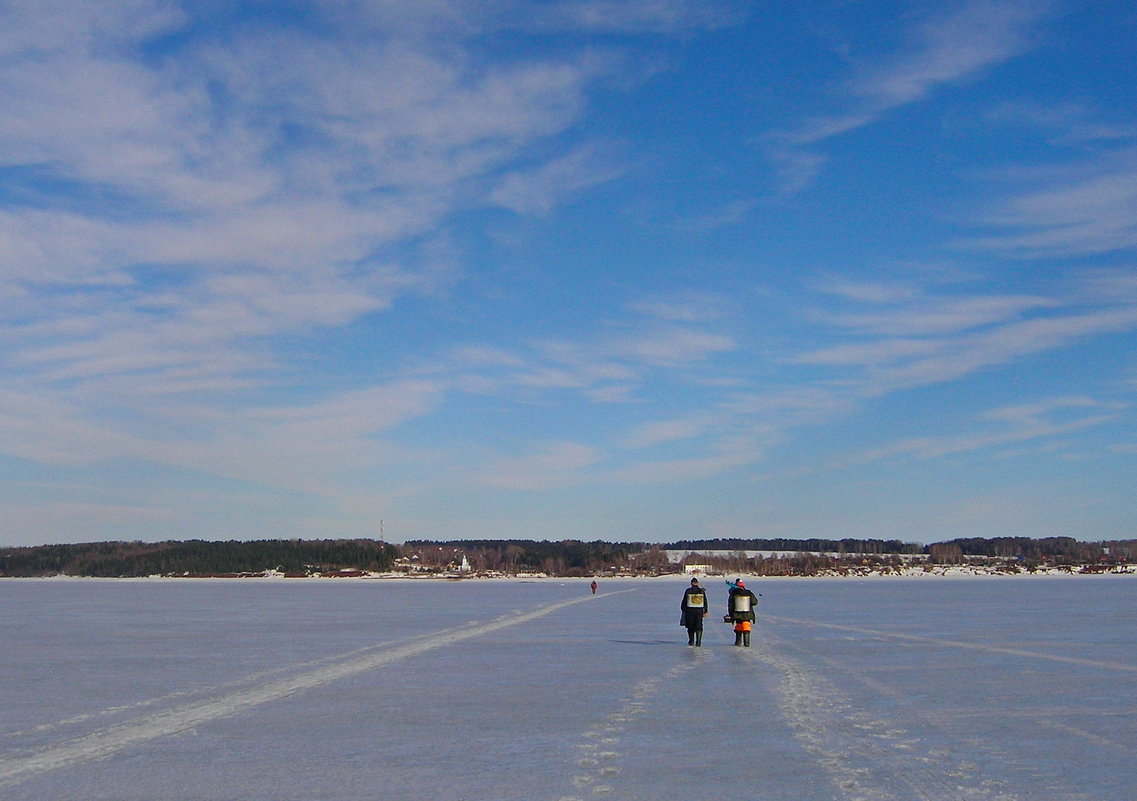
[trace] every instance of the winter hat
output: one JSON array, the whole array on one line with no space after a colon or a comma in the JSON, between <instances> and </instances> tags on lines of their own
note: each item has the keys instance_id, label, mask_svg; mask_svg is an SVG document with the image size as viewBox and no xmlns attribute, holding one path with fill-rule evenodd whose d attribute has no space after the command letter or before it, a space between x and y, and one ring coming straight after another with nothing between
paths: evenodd
<instances>
[{"instance_id":1,"label":"winter hat","mask_svg":"<svg viewBox=\"0 0 1137 801\"><path fill-rule=\"evenodd\" d=\"M745 586L744 582L740 579L736 580L736 585L741 588L745 588Z\"/></svg>"},{"instance_id":2,"label":"winter hat","mask_svg":"<svg viewBox=\"0 0 1137 801\"><path fill-rule=\"evenodd\" d=\"M698 579L696 578L692 578L691 580L691 584L698 584Z\"/></svg>"}]
</instances>

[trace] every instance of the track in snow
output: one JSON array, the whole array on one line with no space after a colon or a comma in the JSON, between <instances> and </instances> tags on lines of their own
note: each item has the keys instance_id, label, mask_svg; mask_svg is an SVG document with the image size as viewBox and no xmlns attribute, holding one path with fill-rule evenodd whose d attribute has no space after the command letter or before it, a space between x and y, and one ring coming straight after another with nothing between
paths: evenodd
<instances>
[{"instance_id":1,"label":"track in snow","mask_svg":"<svg viewBox=\"0 0 1137 801\"><path fill-rule=\"evenodd\" d=\"M1001 785L977 774L976 766L952 758L950 753L921 749L920 740L894 722L868 715L814 670L790 656L777 638L765 630L752 658L778 673L775 693L784 719L794 732L794 736L846 798L861 801L1014 801L1018 798Z\"/></svg>"},{"instance_id":2,"label":"track in snow","mask_svg":"<svg viewBox=\"0 0 1137 801\"><path fill-rule=\"evenodd\" d=\"M773 622L828 629L936 646L1003 654L1042 660L1093 667L1114 671L1137 673L1137 666L1116 662L1086 659L986 644L891 632L858 626L842 625L783 617L765 616L764 619Z\"/></svg>"},{"instance_id":3,"label":"track in snow","mask_svg":"<svg viewBox=\"0 0 1137 801\"><path fill-rule=\"evenodd\" d=\"M0 786L14 784L45 773L89 761L105 758L138 745L190 730L208 723L354 675L384 667L398 661L540 618L575 604L601 597L589 595L543 606L527 612L507 615L485 623L431 633L402 644L380 644L301 666L300 672L267 681L253 676L254 684L238 689L216 693L204 700L182 704L30 751L0 754ZM52 725L39 730L51 730Z\"/></svg>"}]
</instances>

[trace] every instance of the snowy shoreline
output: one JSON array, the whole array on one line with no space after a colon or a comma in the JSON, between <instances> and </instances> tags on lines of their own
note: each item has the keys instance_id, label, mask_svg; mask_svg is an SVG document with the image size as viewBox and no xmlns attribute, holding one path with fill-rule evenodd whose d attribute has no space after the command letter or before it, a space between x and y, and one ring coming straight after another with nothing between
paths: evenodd
<instances>
[{"instance_id":1,"label":"snowy shoreline","mask_svg":"<svg viewBox=\"0 0 1137 801\"><path fill-rule=\"evenodd\" d=\"M60 582L74 581L95 582L215 582L294 583L318 581L322 583L392 582L411 583L429 581L462 582L540 582L579 583L625 581L670 582L687 582L693 577L708 581L725 580L737 575L756 581L868 580L899 581L949 579L1028 579L1137 577L1137 568L1131 567L1107 570L1045 569L1013 571L971 566L936 566L930 569L918 568L900 568L887 571L873 570L839 572L827 571L808 576L796 575L760 575L743 572L737 574L673 573L657 576L618 575L610 576L561 577L544 574L453 574L359 573L348 576L323 574L315 574L301 577L272 572L226 576L184 576L102 577L62 575L34 577L0 576L0 581Z\"/></svg>"}]
</instances>

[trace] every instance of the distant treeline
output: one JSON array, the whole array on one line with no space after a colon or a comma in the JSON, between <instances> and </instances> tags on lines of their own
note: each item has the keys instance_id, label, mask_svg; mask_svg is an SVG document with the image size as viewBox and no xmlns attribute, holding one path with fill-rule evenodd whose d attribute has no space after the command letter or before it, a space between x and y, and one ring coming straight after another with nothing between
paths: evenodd
<instances>
[{"instance_id":1,"label":"distant treeline","mask_svg":"<svg viewBox=\"0 0 1137 801\"><path fill-rule=\"evenodd\" d=\"M1065 565L1131 562L1137 550L1137 540L1081 542L1069 537L1035 538L957 539L925 546L893 540L851 539L832 540L744 539L685 540L667 544L519 540L410 541L400 546L373 540L306 540L114 542L0 548L0 575L24 577L61 575L107 577L242 575L275 571L291 575L332 574L348 571L442 571L457 568L464 560L472 571L513 573L538 571L559 577L620 573L661 573L681 568L669 560L666 551L687 551L691 555L684 561L765 575L807 574L849 563L899 564L902 559L952 564L978 557L1019 561L1026 565L1046 564Z\"/></svg>"},{"instance_id":2,"label":"distant treeline","mask_svg":"<svg viewBox=\"0 0 1137 801\"><path fill-rule=\"evenodd\" d=\"M1106 554L1130 559L1134 554L1136 540L1094 542L1082 542L1070 537L1029 538L1025 537L1001 537L997 538L960 538L928 545L902 542L898 540L848 539L833 540L819 539L798 540L776 539L721 539L685 541L659 546L665 549L769 551L774 552L809 552L833 554L890 555L934 555L954 553L963 556L977 556L1037 560L1063 558L1081 561L1093 561Z\"/></svg>"},{"instance_id":3,"label":"distant treeline","mask_svg":"<svg viewBox=\"0 0 1137 801\"><path fill-rule=\"evenodd\" d=\"M98 577L138 577L154 575L227 575L275 570L286 573L305 574L316 572L326 573L349 568L372 571L388 571L400 553L399 547L370 540L314 540L209 541L192 540L154 543L130 542L107 542L0 549L0 576L37 576L64 575Z\"/></svg>"},{"instance_id":4,"label":"distant treeline","mask_svg":"<svg viewBox=\"0 0 1137 801\"><path fill-rule=\"evenodd\" d=\"M969 555L1025 559L1071 559L1083 562L1096 560L1106 555L1129 560L1137 550L1137 540L1094 542L1081 542L1069 537L1056 537L1036 539L1021 537L985 538L961 538L928 546L924 552L930 554L950 549L957 549L963 555Z\"/></svg>"},{"instance_id":5,"label":"distant treeline","mask_svg":"<svg viewBox=\"0 0 1137 801\"><path fill-rule=\"evenodd\" d=\"M905 543L898 540L852 539L831 540L827 539L808 539L804 540L782 539L721 539L685 540L659 546L668 550L728 550L786 552L844 553L869 554L918 554L926 552L925 546L913 543Z\"/></svg>"},{"instance_id":6,"label":"distant treeline","mask_svg":"<svg viewBox=\"0 0 1137 801\"><path fill-rule=\"evenodd\" d=\"M1012 560L1028 567L1042 564L1075 565L1124 562L1133 558L1137 540L1089 543L1067 537L1035 538L958 539L926 546L894 540L860 539L753 539L727 538L679 541L659 544L564 541L493 540L407 541L404 553L424 565L453 566L464 555L473 569L512 572L520 569L537 570L559 576L585 575L623 570L639 573L659 573L680 567L669 560L666 551L687 551L690 555L682 562L705 564L716 570L751 572L760 575L807 575L852 564L900 564L902 560L955 564L973 557Z\"/></svg>"},{"instance_id":7,"label":"distant treeline","mask_svg":"<svg viewBox=\"0 0 1137 801\"><path fill-rule=\"evenodd\" d=\"M443 542L421 541L409 541L403 546L404 557L424 566L448 566L459 561L464 556L473 570L506 572L539 571L558 576L584 575L628 567L636 561L636 556L654 547L643 543L612 543L601 541L586 542L574 540L556 541L512 540L457 540Z\"/></svg>"}]
</instances>

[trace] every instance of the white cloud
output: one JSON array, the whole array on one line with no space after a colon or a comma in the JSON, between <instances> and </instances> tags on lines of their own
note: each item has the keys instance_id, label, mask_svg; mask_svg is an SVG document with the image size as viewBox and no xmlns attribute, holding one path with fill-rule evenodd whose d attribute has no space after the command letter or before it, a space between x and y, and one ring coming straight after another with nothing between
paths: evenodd
<instances>
[{"instance_id":1,"label":"white cloud","mask_svg":"<svg viewBox=\"0 0 1137 801\"><path fill-rule=\"evenodd\" d=\"M79 482L47 513L72 530L84 512L160 528L199 504L181 477L226 487L234 506L303 495L330 512L294 516L314 527L441 486L540 490L612 483L696 480L747 470L794 427L838 420L867 396L943 382L1137 326L1137 289L1128 270L1090 274L1064 296L1021 290L927 289L907 271L903 281L824 278L814 312L763 297L746 280L777 282L790 263L725 264L722 275L703 274L706 260L667 252L655 280L650 250L746 218L773 232L789 218L758 219L745 187L718 193L708 172L708 212L660 226L664 240L620 240L632 262L576 284L586 313L546 319L515 274L505 237L523 238L549 221L506 221L506 233L481 227L486 207L539 216L624 173L629 154L588 132L593 90L622 88L694 49L659 46L660 34L685 36L732 20L736 3L647 0L540 3L338 2L305 6L319 24L294 26L287 17L229 28L212 5L118 0L111 4L20 0L5 5L0 40L0 161L7 181L0 227L0 453L41 464L46 475L154 470L159 491L134 506L105 481ZM767 140L795 188L809 185L824 162L822 144L948 85L973 80L1027 48L1046 7L977 2L954 6L909 29L903 47L854 67L832 110ZM1134 244L1133 154L1116 153L1067 171L1035 172L982 220L994 234L965 244L1011 257L1113 253ZM963 435L909 439L881 450L912 458L1040 441L1111 419L1119 409L1074 397L995 410ZM1075 112L1035 123L1101 149L1124 141L1124 127L1078 126ZM484 236L489 247L469 257L498 295L490 299L447 290L465 268L458 244ZM639 281L665 287L682 269L691 289L659 290L620 306ZM560 414L564 435L530 427L534 418ZM446 427L469 412L474 436ZM488 51L498 36L533 46ZM499 449L487 456L469 442L489 440ZM619 101L608 94L595 107L609 113Z\"/></svg>"},{"instance_id":2,"label":"white cloud","mask_svg":"<svg viewBox=\"0 0 1137 801\"><path fill-rule=\"evenodd\" d=\"M565 198L590 187L613 180L623 173L623 168L613 163L609 156L601 154L598 146L591 145L571 151L561 157L528 171L517 171L506 175L490 197L494 203L520 214L545 214Z\"/></svg>"},{"instance_id":3,"label":"white cloud","mask_svg":"<svg viewBox=\"0 0 1137 801\"><path fill-rule=\"evenodd\" d=\"M850 400L842 393L831 386L816 387L802 384L766 391L738 392L722 405L723 410L734 415L740 415L757 420L775 429L790 427L832 418L849 412L852 407Z\"/></svg>"},{"instance_id":4,"label":"white cloud","mask_svg":"<svg viewBox=\"0 0 1137 801\"><path fill-rule=\"evenodd\" d=\"M705 291L677 291L648 297L628 305L632 311L668 322L697 324L716 321L732 312L734 304L729 298L718 293Z\"/></svg>"},{"instance_id":5,"label":"white cloud","mask_svg":"<svg viewBox=\"0 0 1137 801\"><path fill-rule=\"evenodd\" d=\"M911 32L912 41L909 51L884 60L882 64L866 68L850 82L854 95L867 99L872 110L879 111L918 101L936 86L971 79L986 70L1026 51L1035 43L1034 29L1049 13L1049 3L1024 0L1017 2L1000 2L996 0L970 0L955 8L931 16Z\"/></svg>"},{"instance_id":6,"label":"white cloud","mask_svg":"<svg viewBox=\"0 0 1137 801\"><path fill-rule=\"evenodd\" d=\"M617 340L612 343L613 352L651 366L670 367L702 362L717 354L734 351L738 345L731 336L687 328L663 328L663 329Z\"/></svg>"},{"instance_id":7,"label":"white cloud","mask_svg":"<svg viewBox=\"0 0 1137 801\"><path fill-rule=\"evenodd\" d=\"M331 496L356 483L355 473L376 469L381 454L389 450L376 437L434 410L444 396L446 385L436 381L408 380L331 395L317 402L248 409L196 405L191 399L170 398L160 405L132 410L139 420L122 419L122 403L132 399L117 394L94 403L67 403L46 395L8 391L0 393L0 431L4 431L3 451L35 462L66 466L112 464L121 460L139 460L257 484ZM399 457L409 462L413 457L405 452ZM121 394L126 384L114 387Z\"/></svg>"},{"instance_id":8,"label":"white cloud","mask_svg":"<svg viewBox=\"0 0 1137 801\"><path fill-rule=\"evenodd\" d=\"M903 308L859 314L828 315L826 320L840 327L854 332L892 336L933 336L954 333L1019 319L1026 313L1057 307L1059 302L1045 297L1025 296L973 296L957 298L928 298L907 303Z\"/></svg>"},{"instance_id":9,"label":"white cloud","mask_svg":"<svg viewBox=\"0 0 1137 801\"><path fill-rule=\"evenodd\" d=\"M1127 284L1118 274L1088 274L1095 280L1078 287L1066 297L1035 295L984 295L934 296L916 293L906 300L883 292L879 297L883 310L857 313L817 313L817 321L832 327L840 343L803 352L792 358L795 363L841 368L846 372L845 384L870 395L952 381L980 370L1011 363L1027 356L1066 347L1100 335L1137 330L1137 305L1132 294L1117 290ZM871 293L857 297L868 304Z\"/></svg>"},{"instance_id":10,"label":"white cloud","mask_svg":"<svg viewBox=\"0 0 1137 801\"><path fill-rule=\"evenodd\" d=\"M622 483L633 484L663 484L704 480L759 463L764 458L764 448L758 443L749 438L743 438L735 441L725 440L707 449L706 453L684 457L636 462L612 471L611 478Z\"/></svg>"},{"instance_id":11,"label":"white cloud","mask_svg":"<svg viewBox=\"0 0 1137 801\"><path fill-rule=\"evenodd\" d=\"M986 225L1003 229L1003 233L962 241L965 247L1004 253L1025 258L1047 258L1093 255L1128 250L1137 245L1137 152L1131 150L1070 168L1039 173L1037 180L1040 185L1005 200L982 220Z\"/></svg>"},{"instance_id":12,"label":"white cloud","mask_svg":"<svg viewBox=\"0 0 1137 801\"><path fill-rule=\"evenodd\" d=\"M889 339L857 344L842 344L805 353L796 359L799 363L841 366L877 366L894 364L900 361L917 357L930 357L943 351L944 347L942 343L916 339Z\"/></svg>"},{"instance_id":13,"label":"white cloud","mask_svg":"<svg viewBox=\"0 0 1137 801\"><path fill-rule=\"evenodd\" d=\"M830 115L807 120L798 126L769 133L765 140L766 153L782 176L784 192L798 192L813 184L826 158L809 147L870 125L891 110L921 101L939 86L975 80L987 71L1034 47L1036 28L1052 13L1050 2L996 2L992 0L970 0L934 14L905 30L906 44L894 53L866 57L844 85L848 108Z\"/></svg>"},{"instance_id":14,"label":"white cloud","mask_svg":"<svg viewBox=\"0 0 1137 801\"><path fill-rule=\"evenodd\" d=\"M705 27L718 27L738 20L741 13L736 5L716 0L592 0L555 0L541 5L535 22L571 30L591 30L616 33L645 31L678 34Z\"/></svg>"},{"instance_id":15,"label":"white cloud","mask_svg":"<svg viewBox=\"0 0 1137 801\"><path fill-rule=\"evenodd\" d=\"M1121 123L1104 120L1100 113L1079 102L1068 102L1049 104L1026 100L1014 100L1002 104L991 111L986 120L1005 125L1014 130L1026 127L1036 128L1048 134L1053 143L1061 145L1084 145L1090 143L1130 142L1137 138L1137 127L1130 123Z\"/></svg>"},{"instance_id":16,"label":"white cloud","mask_svg":"<svg viewBox=\"0 0 1137 801\"><path fill-rule=\"evenodd\" d=\"M1131 331L1137 328L1137 307L1068 314L1058 317L1021 321L940 343L928 352L914 352L911 359L883 358L876 363L868 381L874 393L909 387L922 386L954 380L982 369L1009 363L1028 355L1040 353L1071 345L1102 334Z\"/></svg>"},{"instance_id":17,"label":"white cloud","mask_svg":"<svg viewBox=\"0 0 1137 801\"><path fill-rule=\"evenodd\" d=\"M908 301L919 298L924 291L916 286L851 280L843 277L831 277L819 286L821 291L858 302L868 302L884 304Z\"/></svg>"},{"instance_id":18,"label":"white cloud","mask_svg":"<svg viewBox=\"0 0 1137 801\"><path fill-rule=\"evenodd\" d=\"M172 516L169 509L144 502L115 504L49 500L32 504L5 504L5 514L0 526L0 537L7 543L21 543L24 531L49 532L70 542L120 541L137 532L159 532ZM77 538L72 532L83 532Z\"/></svg>"},{"instance_id":19,"label":"white cloud","mask_svg":"<svg viewBox=\"0 0 1137 801\"><path fill-rule=\"evenodd\" d=\"M781 180L781 191L787 194L794 194L807 188L815 182L827 160L826 156L805 150L799 144L789 141L797 137L775 134L768 137L765 146L765 154L773 164Z\"/></svg>"},{"instance_id":20,"label":"white cloud","mask_svg":"<svg viewBox=\"0 0 1137 801\"><path fill-rule=\"evenodd\" d=\"M749 218L756 204L754 200L748 199L740 199L727 202L699 214L690 216L679 221L677 228L682 231L702 234L716 231L723 228L732 227L744 222Z\"/></svg>"},{"instance_id":21,"label":"white cloud","mask_svg":"<svg viewBox=\"0 0 1137 801\"><path fill-rule=\"evenodd\" d=\"M453 351L452 358L455 366L477 368L519 368L524 366L524 361L520 356L496 346L471 344L458 347Z\"/></svg>"},{"instance_id":22,"label":"white cloud","mask_svg":"<svg viewBox=\"0 0 1137 801\"><path fill-rule=\"evenodd\" d=\"M69 466L87 463L92 460L139 453L139 443L133 436L121 433L97 420L86 419L86 410L75 404L60 400L47 393L25 390L0 390L0 452L45 464Z\"/></svg>"},{"instance_id":23,"label":"white cloud","mask_svg":"<svg viewBox=\"0 0 1137 801\"><path fill-rule=\"evenodd\" d=\"M636 449L651 447L659 444L691 439L700 436L714 421L702 416L691 418L678 419L646 423L640 426L623 440L625 447Z\"/></svg>"},{"instance_id":24,"label":"white cloud","mask_svg":"<svg viewBox=\"0 0 1137 801\"><path fill-rule=\"evenodd\" d=\"M480 470L475 478L476 484L503 489L533 491L576 485L584 481L586 471L603 461L603 455L596 448L573 442L553 442L544 444L539 450L519 457L503 458L490 463Z\"/></svg>"},{"instance_id":25,"label":"white cloud","mask_svg":"<svg viewBox=\"0 0 1137 801\"><path fill-rule=\"evenodd\" d=\"M616 173L588 145L540 164L534 147L579 119L588 87L616 66L584 50L525 60L481 53L462 36L496 21L471 11L455 29L411 9L387 4L367 36L355 34L362 8L323 8L328 32L342 25L347 35L325 39L320 26L235 28L181 38L159 58L140 57L150 38L200 23L162 3L125 0L108 5L45 2L7 4L0 40L6 82L0 88L0 160L18 171L31 204L0 210L0 297L7 325L0 330L10 393L4 404L5 452L58 464L120 458L147 459L249 480L258 475L291 487L327 487L346 467L373 461L376 434L428 410L456 386L474 389L488 360L518 372L524 364L488 351L439 382L380 384L349 393L313 388L298 408L241 412L249 401L292 381L291 358L269 337L306 335L318 327L338 327L392 306L403 294L432 291L439 273L406 257L398 265L375 255L386 247L435 234L450 213L488 202L486 186L501 185L500 172L526 162L545 182L540 203L552 202L555 182L583 188ZM564 380L594 393L630 375L627 368L596 362ZM402 20L396 32L386 27L392 14ZM430 36L394 35L418 28ZM165 444L157 430L172 422Z\"/></svg>"},{"instance_id":26,"label":"white cloud","mask_svg":"<svg viewBox=\"0 0 1137 801\"><path fill-rule=\"evenodd\" d=\"M506 375L503 382L524 388L560 390L564 389L579 390L596 400L611 399L621 402L628 400L635 387L643 384L652 370L669 372L703 367L718 354L735 350L738 344L728 335L706 331L694 326L649 326L621 334L606 333L577 342L564 339L531 342L531 353L523 358L524 365Z\"/></svg>"},{"instance_id":27,"label":"white cloud","mask_svg":"<svg viewBox=\"0 0 1137 801\"><path fill-rule=\"evenodd\" d=\"M170 57L146 62L133 57L138 40L95 51L86 32L75 31L64 40L73 46L37 50L8 67L0 96L8 112L0 125L0 152L8 163L25 164L52 178L79 183L78 209L5 215L4 249L27 265L17 276L82 281L135 261L292 267L322 259L358 261L381 244L427 229L459 204L478 202L476 184L465 184L507 164L538 139L561 131L580 115L584 87L609 67L588 57L488 66L394 43L334 45L308 32L238 35L224 46L188 45ZM546 169L563 179L574 158L567 156ZM105 214L107 208L142 210L130 220ZM102 21L81 16L94 29Z\"/></svg>"},{"instance_id":28,"label":"white cloud","mask_svg":"<svg viewBox=\"0 0 1137 801\"><path fill-rule=\"evenodd\" d=\"M111 45L132 43L140 39L179 26L185 18L181 10L166 0L118 0L113 4L96 4L63 0L9 0L5 4L6 25L0 28L0 56L10 57L14 54L58 52L90 47L94 41Z\"/></svg>"},{"instance_id":29,"label":"white cloud","mask_svg":"<svg viewBox=\"0 0 1137 801\"><path fill-rule=\"evenodd\" d=\"M1117 421L1124 408L1116 404L1106 404L1087 398L1054 398L1032 404L993 409L983 415L982 419L1002 426L999 430L938 436L926 436L909 438L853 456L845 464L855 464L906 457L929 459L1055 438Z\"/></svg>"}]
</instances>

